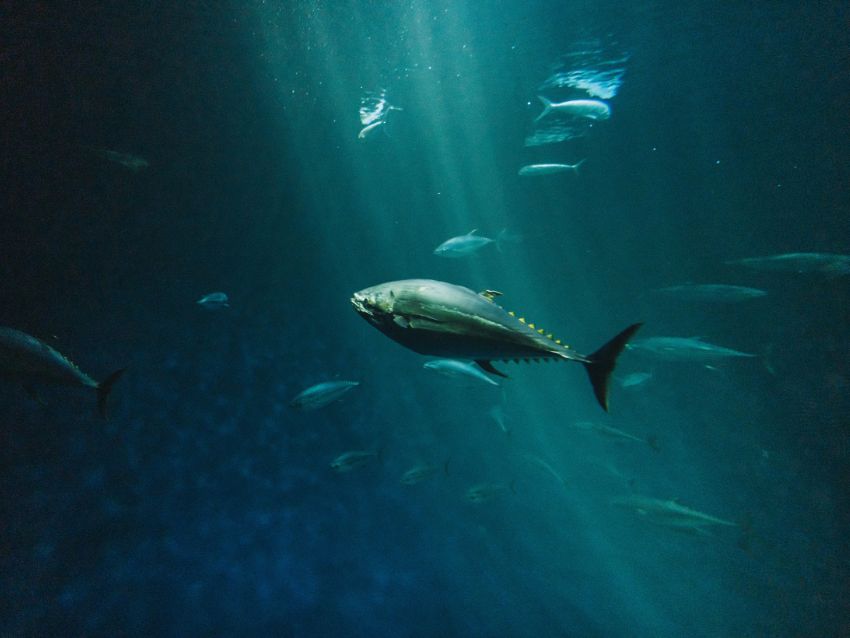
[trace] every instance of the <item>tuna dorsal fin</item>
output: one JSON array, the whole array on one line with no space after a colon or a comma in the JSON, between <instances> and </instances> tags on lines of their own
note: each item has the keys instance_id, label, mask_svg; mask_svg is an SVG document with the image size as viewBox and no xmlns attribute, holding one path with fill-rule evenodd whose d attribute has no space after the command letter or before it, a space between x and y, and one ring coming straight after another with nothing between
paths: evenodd
<instances>
[{"instance_id":1,"label":"tuna dorsal fin","mask_svg":"<svg viewBox=\"0 0 850 638\"><path fill-rule=\"evenodd\" d=\"M473 229L466 234L468 235L472 235L476 233L478 229L476 228L477 229Z\"/></svg>"},{"instance_id":2,"label":"tuna dorsal fin","mask_svg":"<svg viewBox=\"0 0 850 638\"><path fill-rule=\"evenodd\" d=\"M479 295L485 298L489 301L494 302L495 297L503 295L503 293L499 291L488 289L479 292Z\"/></svg>"}]
</instances>

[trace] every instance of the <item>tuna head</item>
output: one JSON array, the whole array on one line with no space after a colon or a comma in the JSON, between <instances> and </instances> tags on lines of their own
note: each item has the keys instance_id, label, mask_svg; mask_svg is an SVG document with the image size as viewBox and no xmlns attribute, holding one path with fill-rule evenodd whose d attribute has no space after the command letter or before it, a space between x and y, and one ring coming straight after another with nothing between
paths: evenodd
<instances>
[{"instance_id":1,"label":"tuna head","mask_svg":"<svg viewBox=\"0 0 850 638\"><path fill-rule=\"evenodd\" d=\"M412 322L421 323L440 323L440 305L437 294L448 285L427 280L404 280L380 284L354 293L351 300L354 310L381 331L386 333L398 328L409 328Z\"/></svg>"}]
</instances>

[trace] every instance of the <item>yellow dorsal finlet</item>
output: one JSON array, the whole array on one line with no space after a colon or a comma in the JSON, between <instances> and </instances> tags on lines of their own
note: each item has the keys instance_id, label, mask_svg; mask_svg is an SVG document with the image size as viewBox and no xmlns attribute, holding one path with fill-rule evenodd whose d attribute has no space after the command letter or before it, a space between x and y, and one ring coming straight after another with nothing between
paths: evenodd
<instances>
[{"instance_id":1,"label":"yellow dorsal finlet","mask_svg":"<svg viewBox=\"0 0 850 638\"><path fill-rule=\"evenodd\" d=\"M520 317L519 320L522 323L526 323L524 318L522 317Z\"/></svg>"}]
</instances>

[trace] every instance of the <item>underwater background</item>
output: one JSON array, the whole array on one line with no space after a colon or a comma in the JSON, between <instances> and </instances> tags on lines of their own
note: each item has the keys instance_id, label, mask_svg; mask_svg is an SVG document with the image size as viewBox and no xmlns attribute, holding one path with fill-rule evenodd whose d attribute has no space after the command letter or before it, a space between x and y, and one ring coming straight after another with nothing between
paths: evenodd
<instances>
[{"instance_id":1,"label":"underwater background","mask_svg":"<svg viewBox=\"0 0 850 638\"><path fill-rule=\"evenodd\" d=\"M848 126L850 39L847 2L360 1L245 2L6 3L0 10L0 324L38 336L98 380L126 365L102 421L90 390L45 388L36 402L12 381L0 385L0 635L5 636L836 636L850 635L850 333L850 276L760 271L727 261L794 252L850 253ZM610 415L598 407L582 367L573 363L501 364L500 386L440 376L358 317L348 302L353 292L385 281L425 277L504 294L496 300L588 354L630 323L644 321L639 337L692 337L757 356L671 363L624 351L612 382ZM733 284L766 291L766 296L735 303L692 302L652 292L687 283ZM647 520L645 508L617 506L638 496L682 505L730 524L691 526ZM555 101L592 98L610 105L610 119L544 116L538 94ZM360 382L339 400L310 412L289 405L295 394L331 379ZM496 241L459 260L433 254L439 243L472 230ZM551 175L519 176L522 165L581 162L581 168ZM368 451L368 464L340 474L330 464L346 451ZM228 294L229 308L205 308L196 301L215 290ZM418 465L429 469L421 483L404 484L401 475Z\"/></svg>"}]
</instances>

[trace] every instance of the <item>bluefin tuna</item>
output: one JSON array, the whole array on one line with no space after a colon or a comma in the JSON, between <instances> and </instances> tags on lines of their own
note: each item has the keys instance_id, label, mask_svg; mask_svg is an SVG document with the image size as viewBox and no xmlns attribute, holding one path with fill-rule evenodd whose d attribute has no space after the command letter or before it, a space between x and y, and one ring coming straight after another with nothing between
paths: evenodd
<instances>
[{"instance_id":1,"label":"bluefin tuna","mask_svg":"<svg viewBox=\"0 0 850 638\"><path fill-rule=\"evenodd\" d=\"M478 251L485 246L495 242L495 240L487 237L476 235L477 229L473 229L467 234L450 238L439 245L433 252L436 256L451 258L460 258L468 256Z\"/></svg>"},{"instance_id":2,"label":"bluefin tuna","mask_svg":"<svg viewBox=\"0 0 850 638\"><path fill-rule=\"evenodd\" d=\"M91 147L87 147L93 152L102 158L114 163L117 163L134 172L138 172L149 167L149 163L145 158L131 154L123 153L103 148Z\"/></svg>"},{"instance_id":3,"label":"bluefin tuna","mask_svg":"<svg viewBox=\"0 0 850 638\"><path fill-rule=\"evenodd\" d=\"M633 495L613 500L611 504L632 510L654 524L677 529L683 531L704 532L704 528L711 526L738 526L737 523L716 517L690 508L680 504L675 500L665 500L637 495Z\"/></svg>"},{"instance_id":4,"label":"bluefin tuna","mask_svg":"<svg viewBox=\"0 0 850 638\"><path fill-rule=\"evenodd\" d=\"M583 118L594 120L606 120L610 118L610 107L604 102L597 100L582 99L565 101L560 103L554 103L542 95L537 97L543 104L543 110L535 120L535 122L539 121L550 113L560 115Z\"/></svg>"},{"instance_id":5,"label":"bluefin tuna","mask_svg":"<svg viewBox=\"0 0 850 638\"><path fill-rule=\"evenodd\" d=\"M229 299L226 293L220 292L214 292L202 296L196 303L205 309L212 311L230 307Z\"/></svg>"},{"instance_id":6,"label":"bluefin tuna","mask_svg":"<svg viewBox=\"0 0 850 638\"><path fill-rule=\"evenodd\" d=\"M850 275L850 255L827 253L792 253L727 261L726 263L732 265L740 265L758 270L767 271L806 273L822 273L836 276L841 275Z\"/></svg>"},{"instance_id":7,"label":"bluefin tuna","mask_svg":"<svg viewBox=\"0 0 850 638\"><path fill-rule=\"evenodd\" d=\"M500 384L488 376L478 367L474 364L467 361L460 361L453 359L436 359L425 363L423 367L448 377L455 378L475 379L498 387Z\"/></svg>"},{"instance_id":8,"label":"bluefin tuna","mask_svg":"<svg viewBox=\"0 0 850 638\"><path fill-rule=\"evenodd\" d=\"M42 341L16 329L0 327L0 377L22 384L30 394L34 394L34 386L39 384L82 387L90 388L96 390L98 411L105 419L107 399L115 382L121 377L126 369L119 369L100 382L96 381L58 351Z\"/></svg>"},{"instance_id":9,"label":"bluefin tuna","mask_svg":"<svg viewBox=\"0 0 850 638\"><path fill-rule=\"evenodd\" d=\"M534 176L549 175L558 173L571 172L578 174L580 167L585 163L586 159L583 159L575 164L538 164L526 165L519 169L518 175L523 176Z\"/></svg>"},{"instance_id":10,"label":"bluefin tuna","mask_svg":"<svg viewBox=\"0 0 850 638\"><path fill-rule=\"evenodd\" d=\"M428 279L413 279L384 283L356 292L351 299L355 311L378 330L402 345L420 354L474 361L484 371L497 376L507 377L492 365L492 361L574 361L583 364L588 375L597 401L607 412L609 380L617 359L627 342L643 324L637 323L629 326L595 352L588 355L580 354L542 329L496 304L494 298L501 293L489 290L479 293L458 285Z\"/></svg>"},{"instance_id":11,"label":"bluefin tuna","mask_svg":"<svg viewBox=\"0 0 850 638\"><path fill-rule=\"evenodd\" d=\"M290 402L291 407L304 411L309 411L321 408L335 401L360 384L355 381L340 380L320 383L312 386L304 390L294 397Z\"/></svg>"},{"instance_id":12,"label":"bluefin tuna","mask_svg":"<svg viewBox=\"0 0 850 638\"><path fill-rule=\"evenodd\" d=\"M413 466L402 475L400 482L405 485L412 485L417 484L442 472L448 476L449 461L448 460L441 466L422 463Z\"/></svg>"},{"instance_id":13,"label":"bluefin tuna","mask_svg":"<svg viewBox=\"0 0 850 638\"><path fill-rule=\"evenodd\" d=\"M767 296L767 292L763 290L749 287L719 284L685 284L683 285L671 286L657 289L652 292L658 294L686 301L713 303L734 303Z\"/></svg>"},{"instance_id":14,"label":"bluefin tuna","mask_svg":"<svg viewBox=\"0 0 850 638\"><path fill-rule=\"evenodd\" d=\"M727 358L755 357L756 355L738 351L706 342L699 337L652 337L637 340L627 345L628 348L654 358L669 361L711 362Z\"/></svg>"},{"instance_id":15,"label":"bluefin tuna","mask_svg":"<svg viewBox=\"0 0 850 638\"><path fill-rule=\"evenodd\" d=\"M381 460L381 450L376 451L352 451L346 452L340 455L331 462L330 466L336 473L346 473L364 466L376 460Z\"/></svg>"}]
</instances>

